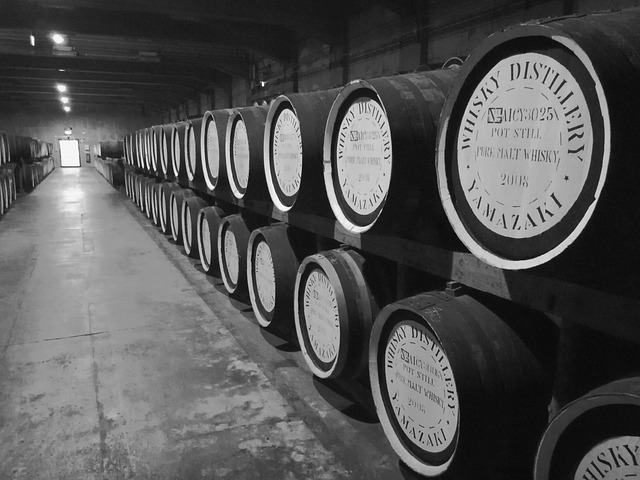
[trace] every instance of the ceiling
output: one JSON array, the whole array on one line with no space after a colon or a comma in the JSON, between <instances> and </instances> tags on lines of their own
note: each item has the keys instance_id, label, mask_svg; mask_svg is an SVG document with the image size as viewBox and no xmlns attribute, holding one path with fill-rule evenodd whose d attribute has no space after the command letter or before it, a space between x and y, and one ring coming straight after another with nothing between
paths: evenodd
<instances>
[{"instance_id":1,"label":"ceiling","mask_svg":"<svg viewBox=\"0 0 640 480\"><path fill-rule=\"evenodd\" d=\"M34 107L60 109L59 93L54 86L58 82L67 84L75 106L100 109L106 106L137 106L165 112L214 89L216 83L229 82L230 75L248 78L254 62L267 58L288 65L296 64L300 42L312 38L331 45L341 41L346 21L361 2L295 0L0 0L0 110ZM54 31L64 35L65 43L56 46L50 37ZM389 2L396 5L412 4L413 0ZM36 44L31 46L30 35Z\"/></svg>"}]
</instances>

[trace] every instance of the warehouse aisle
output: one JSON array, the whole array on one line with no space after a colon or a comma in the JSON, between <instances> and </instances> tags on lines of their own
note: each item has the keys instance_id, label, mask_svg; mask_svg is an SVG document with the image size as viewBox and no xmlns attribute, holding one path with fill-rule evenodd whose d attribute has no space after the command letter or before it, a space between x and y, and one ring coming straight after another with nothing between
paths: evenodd
<instances>
[{"instance_id":1,"label":"warehouse aisle","mask_svg":"<svg viewBox=\"0 0 640 480\"><path fill-rule=\"evenodd\" d=\"M248 321L233 336L228 329L230 318L221 318L220 312L232 312L227 299L203 279L204 287L211 287L208 299L221 307L215 313L180 269L178 264L164 252L123 193L114 190L91 168L54 171L33 193L20 197L16 205L0 222L0 478L21 479L203 478L276 479L404 478L393 454L385 449L379 425L368 420L358 421L331 407L337 401L291 359L295 353L280 352L260 338L242 345L235 339L244 329L260 332ZM261 343L255 354L269 357L263 366L247 346L252 342Z\"/></svg>"}]
</instances>

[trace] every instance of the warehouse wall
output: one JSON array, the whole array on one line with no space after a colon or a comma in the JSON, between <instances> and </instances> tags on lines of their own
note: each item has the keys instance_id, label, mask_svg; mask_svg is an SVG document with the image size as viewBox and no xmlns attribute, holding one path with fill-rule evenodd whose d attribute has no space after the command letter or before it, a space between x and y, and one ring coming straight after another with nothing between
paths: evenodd
<instances>
[{"instance_id":1,"label":"warehouse wall","mask_svg":"<svg viewBox=\"0 0 640 480\"><path fill-rule=\"evenodd\" d=\"M80 140L81 158L82 166L87 166L86 154L90 153L92 162L95 157L91 146L102 141L122 139L126 133L151 125L160 124L161 118L157 115L145 115L141 112L114 110L104 109L102 114L66 113L62 111L56 114L44 113L36 115L32 112L18 112L3 114L0 118L0 130L10 134L26 136L54 144L54 158L56 167L60 166L60 155L58 139L67 137L64 133L65 127L72 127L73 133L70 138Z\"/></svg>"},{"instance_id":2,"label":"warehouse wall","mask_svg":"<svg viewBox=\"0 0 640 480\"><path fill-rule=\"evenodd\" d=\"M473 0L461 0L452 4L448 2L418 2L416 11L375 5L350 18L344 32L344 38L335 40L333 46L312 39L299 45L298 65L286 65L267 59L256 62L248 79L233 77L228 85L216 78L212 104L214 109L243 106L271 99L282 93L305 92L339 87L351 80L359 78L364 79L418 70L439 68L447 61L455 57L463 59L471 53L476 46L491 34L512 25L535 19L560 16L568 12L582 14L602 10L640 6L640 0L494 0L490 3ZM175 121L189 109L185 106L182 111L165 118Z\"/></svg>"}]
</instances>

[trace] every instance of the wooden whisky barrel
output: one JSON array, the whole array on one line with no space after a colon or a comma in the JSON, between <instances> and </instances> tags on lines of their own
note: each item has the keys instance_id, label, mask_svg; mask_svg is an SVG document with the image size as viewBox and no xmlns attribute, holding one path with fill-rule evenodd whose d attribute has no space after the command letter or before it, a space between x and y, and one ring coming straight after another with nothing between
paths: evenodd
<instances>
[{"instance_id":1,"label":"wooden whisky barrel","mask_svg":"<svg viewBox=\"0 0 640 480\"><path fill-rule=\"evenodd\" d=\"M28 137L15 135L7 135L7 139L9 144L10 156L10 162L18 162L21 160L25 160L29 161L33 159L33 152L31 147L31 143L32 139Z\"/></svg>"},{"instance_id":2,"label":"wooden whisky barrel","mask_svg":"<svg viewBox=\"0 0 640 480\"><path fill-rule=\"evenodd\" d=\"M116 159L124 157L124 145L122 140L110 140L100 142L100 156L103 158L114 158Z\"/></svg>"},{"instance_id":3,"label":"wooden whisky barrel","mask_svg":"<svg viewBox=\"0 0 640 480\"><path fill-rule=\"evenodd\" d=\"M144 184L144 212L148 219L153 219L153 190L156 184L156 177L148 177Z\"/></svg>"},{"instance_id":4,"label":"wooden whisky barrel","mask_svg":"<svg viewBox=\"0 0 640 480\"><path fill-rule=\"evenodd\" d=\"M234 197L241 199L247 196L252 199L269 199L264 172L263 157L263 141L265 122L268 106L257 106L234 109L227 122L225 141L225 156L227 177Z\"/></svg>"},{"instance_id":5,"label":"wooden whisky barrel","mask_svg":"<svg viewBox=\"0 0 640 480\"><path fill-rule=\"evenodd\" d=\"M144 210L144 190L143 185L147 178L144 174L138 174L136 177L136 192L137 190L136 199L136 204L142 212Z\"/></svg>"},{"instance_id":6,"label":"wooden whisky barrel","mask_svg":"<svg viewBox=\"0 0 640 480\"><path fill-rule=\"evenodd\" d=\"M129 145L129 135L125 134L123 138L123 162L124 164L128 164L131 156L130 154Z\"/></svg>"},{"instance_id":7,"label":"wooden whisky barrel","mask_svg":"<svg viewBox=\"0 0 640 480\"><path fill-rule=\"evenodd\" d=\"M165 165L167 161L167 141L165 132L164 125L159 125L154 128L156 142L155 146L156 158L156 172L164 174L166 169Z\"/></svg>"},{"instance_id":8,"label":"wooden whisky barrel","mask_svg":"<svg viewBox=\"0 0 640 480\"><path fill-rule=\"evenodd\" d=\"M131 173L129 169L130 168L125 168L124 173L124 177L125 193L131 200L131 187L130 189Z\"/></svg>"},{"instance_id":9,"label":"wooden whisky barrel","mask_svg":"<svg viewBox=\"0 0 640 480\"><path fill-rule=\"evenodd\" d=\"M163 234L168 235L172 234L171 217L171 192L181 189L178 183L172 182L162 182L159 198L159 206L160 229Z\"/></svg>"},{"instance_id":10,"label":"wooden whisky barrel","mask_svg":"<svg viewBox=\"0 0 640 480\"><path fill-rule=\"evenodd\" d=\"M526 478L530 473L537 440L545 427L551 388L536 358L516 333L492 311L467 295L454 297L443 292L422 293L387 305L376 318L370 337L369 369L372 392L382 427L394 450L411 469L425 476L433 477L448 474L448 478L475 478L478 472L496 479Z\"/></svg>"},{"instance_id":11,"label":"wooden whisky barrel","mask_svg":"<svg viewBox=\"0 0 640 480\"><path fill-rule=\"evenodd\" d=\"M133 203L137 205L137 175L134 170L133 170L129 172L129 196Z\"/></svg>"},{"instance_id":12,"label":"wooden whisky barrel","mask_svg":"<svg viewBox=\"0 0 640 480\"><path fill-rule=\"evenodd\" d=\"M146 185L149 177L145 175L141 175L139 179L138 190L139 188L139 207L141 212L145 213L146 201Z\"/></svg>"},{"instance_id":13,"label":"wooden whisky barrel","mask_svg":"<svg viewBox=\"0 0 640 480\"><path fill-rule=\"evenodd\" d=\"M323 148L325 124L332 105L340 90L336 88L326 91L297 94L281 95L272 102L266 117L264 141L264 170L269 193L271 200L278 209L284 212L291 210L294 205L299 210L323 214L330 212L326 191L323 187Z\"/></svg>"},{"instance_id":14,"label":"wooden whisky barrel","mask_svg":"<svg viewBox=\"0 0 640 480\"><path fill-rule=\"evenodd\" d=\"M220 272L219 267L219 261L217 255L217 236L221 221L226 216L226 212L221 208L217 206L209 206L201 209L198 214L197 221L197 229L198 249L203 270L210 275L219 276Z\"/></svg>"},{"instance_id":15,"label":"wooden whisky barrel","mask_svg":"<svg viewBox=\"0 0 640 480\"><path fill-rule=\"evenodd\" d=\"M10 172L6 172L5 175L6 197L6 208L7 210L13 205L14 201L14 181L13 176Z\"/></svg>"},{"instance_id":16,"label":"wooden whisky barrel","mask_svg":"<svg viewBox=\"0 0 640 480\"><path fill-rule=\"evenodd\" d=\"M5 154L4 159L5 157L5 163L7 163L11 162L11 148L10 143L8 137L9 136L5 134L5 143L4 148Z\"/></svg>"},{"instance_id":17,"label":"wooden whisky barrel","mask_svg":"<svg viewBox=\"0 0 640 480\"><path fill-rule=\"evenodd\" d=\"M145 128L143 131L143 144L144 156L143 169L149 173L152 169L152 128Z\"/></svg>"},{"instance_id":18,"label":"wooden whisky barrel","mask_svg":"<svg viewBox=\"0 0 640 480\"><path fill-rule=\"evenodd\" d=\"M437 238L442 225L447 225L437 193L436 177L433 168L437 124L446 95L457 73L457 67L445 70L423 72L372 79L352 81L343 88L333 104L327 120L323 149L325 186L331 207L336 218L348 230L355 233L365 232L376 226L380 231L402 235L415 230L418 221Z\"/></svg>"},{"instance_id":19,"label":"wooden whisky barrel","mask_svg":"<svg viewBox=\"0 0 640 480\"><path fill-rule=\"evenodd\" d=\"M140 130L140 149L141 155L139 168L143 170L148 170L148 149L147 138L148 134L146 128Z\"/></svg>"},{"instance_id":20,"label":"wooden whisky barrel","mask_svg":"<svg viewBox=\"0 0 640 480\"><path fill-rule=\"evenodd\" d=\"M144 139L143 129L136 131L136 167L141 169L144 168L145 162Z\"/></svg>"},{"instance_id":21,"label":"wooden whisky barrel","mask_svg":"<svg viewBox=\"0 0 640 480\"><path fill-rule=\"evenodd\" d=\"M135 205L139 207L140 197L140 176L142 175L137 173L132 175L132 182L133 192L132 199Z\"/></svg>"},{"instance_id":22,"label":"wooden whisky barrel","mask_svg":"<svg viewBox=\"0 0 640 480\"><path fill-rule=\"evenodd\" d=\"M219 191L228 186L226 170L225 147L226 130L229 117L233 111L229 109L224 109L220 110L208 111L203 115L201 138L201 148L203 175L208 188L213 191Z\"/></svg>"},{"instance_id":23,"label":"wooden whisky barrel","mask_svg":"<svg viewBox=\"0 0 640 480\"><path fill-rule=\"evenodd\" d=\"M10 175L10 183L12 191L12 203L14 203L17 199L17 183L14 172Z\"/></svg>"},{"instance_id":24,"label":"wooden whisky barrel","mask_svg":"<svg viewBox=\"0 0 640 480\"><path fill-rule=\"evenodd\" d=\"M0 216L4 215L8 207L5 201L6 193L5 188L6 190L5 181L5 174L2 172L0 172Z\"/></svg>"},{"instance_id":25,"label":"wooden whisky barrel","mask_svg":"<svg viewBox=\"0 0 640 480\"><path fill-rule=\"evenodd\" d=\"M297 273L302 255L294 249L293 229L289 225L282 223L254 230L249 238L247 252L247 278L250 298L253 310L260 325L267 330L289 334L295 332L294 319L294 295Z\"/></svg>"},{"instance_id":26,"label":"wooden whisky barrel","mask_svg":"<svg viewBox=\"0 0 640 480\"><path fill-rule=\"evenodd\" d=\"M0 202L2 205L2 213L6 212L9 208L10 204L10 187L8 179L8 175L7 172L0 172Z\"/></svg>"},{"instance_id":27,"label":"wooden whisky barrel","mask_svg":"<svg viewBox=\"0 0 640 480\"><path fill-rule=\"evenodd\" d=\"M129 165L133 167L137 166L138 159L137 140L137 131L130 132L130 160Z\"/></svg>"},{"instance_id":28,"label":"wooden whisky barrel","mask_svg":"<svg viewBox=\"0 0 640 480\"><path fill-rule=\"evenodd\" d=\"M163 152L162 148L164 129L162 125L157 125L152 128L153 132L153 142L152 149L153 153L152 157L153 161L152 167L154 172L158 173L162 172L162 156Z\"/></svg>"},{"instance_id":29,"label":"wooden whisky barrel","mask_svg":"<svg viewBox=\"0 0 640 480\"><path fill-rule=\"evenodd\" d=\"M140 191L141 189L141 203L140 208L143 213L149 217L148 213L149 211L148 192L148 188L150 181L153 181L153 177L144 176L141 180Z\"/></svg>"},{"instance_id":30,"label":"wooden whisky barrel","mask_svg":"<svg viewBox=\"0 0 640 480\"><path fill-rule=\"evenodd\" d=\"M440 194L446 213L456 233L473 254L489 264L506 269L520 269L538 266L558 256L571 246L573 252L597 252L605 265L622 252L631 252L637 229L637 190L628 182L639 173L637 164L629 165L625 158L640 147L640 139L630 127L640 121L640 96L627 94L634 89L640 77L639 48L640 8L627 10L545 20L516 26L491 36L480 45L465 62L445 105L438 140L437 168ZM583 263L577 256L571 265ZM626 263L635 263L628 257Z\"/></svg>"},{"instance_id":31,"label":"wooden whisky barrel","mask_svg":"<svg viewBox=\"0 0 640 480\"><path fill-rule=\"evenodd\" d=\"M162 159L161 166L162 173L166 176L173 176L173 155L174 153L171 147L171 143L172 137L175 127L173 124L163 125L163 138L162 149L163 155Z\"/></svg>"},{"instance_id":32,"label":"wooden whisky barrel","mask_svg":"<svg viewBox=\"0 0 640 480\"><path fill-rule=\"evenodd\" d=\"M7 143L7 138L5 133L1 132L0 133L0 165L7 163L8 163L8 159L6 147Z\"/></svg>"},{"instance_id":33,"label":"wooden whisky barrel","mask_svg":"<svg viewBox=\"0 0 640 480\"><path fill-rule=\"evenodd\" d=\"M603 386L574 401L563 408L553 419L546 430L539 445L535 462L534 480L594 480L632 479L640 477L640 377L619 380Z\"/></svg>"},{"instance_id":34,"label":"wooden whisky barrel","mask_svg":"<svg viewBox=\"0 0 640 480\"><path fill-rule=\"evenodd\" d=\"M366 371L368 355L368 340L371 326L379 308L370 285L363 273L365 266L365 258L358 252L349 248L340 248L308 256L302 261L296 276L294 296L294 314L297 336L305 361L313 373L320 378L360 378ZM374 281L384 281L380 277Z\"/></svg>"},{"instance_id":35,"label":"wooden whisky barrel","mask_svg":"<svg viewBox=\"0 0 640 480\"><path fill-rule=\"evenodd\" d=\"M187 176L188 180L193 181L202 179L203 175L201 150L202 118L197 118L199 119L190 120L187 124L185 136L186 140L184 146L184 154Z\"/></svg>"},{"instance_id":36,"label":"wooden whisky barrel","mask_svg":"<svg viewBox=\"0 0 640 480\"><path fill-rule=\"evenodd\" d=\"M189 189L174 189L170 195L170 214L171 232L173 240L177 243L181 243L183 240L183 235L181 218L182 206L183 203L186 198L194 197L195 193Z\"/></svg>"},{"instance_id":37,"label":"wooden whisky barrel","mask_svg":"<svg viewBox=\"0 0 640 480\"><path fill-rule=\"evenodd\" d=\"M185 198L182 204L181 215L181 227L183 234L183 244L186 254L192 258L199 258L200 256L197 232L197 220L200 210L210 205L203 199L196 196Z\"/></svg>"},{"instance_id":38,"label":"wooden whisky barrel","mask_svg":"<svg viewBox=\"0 0 640 480\"><path fill-rule=\"evenodd\" d=\"M126 142L126 148L125 152L126 162L130 166L135 164L135 139L133 133L129 133L125 138Z\"/></svg>"},{"instance_id":39,"label":"wooden whisky barrel","mask_svg":"<svg viewBox=\"0 0 640 480\"><path fill-rule=\"evenodd\" d=\"M151 202L152 218L154 226L160 226L160 198L162 190L162 182L159 182L152 185L151 196Z\"/></svg>"},{"instance_id":40,"label":"wooden whisky barrel","mask_svg":"<svg viewBox=\"0 0 640 480\"><path fill-rule=\"evenodd\" d=\"M222 219L218 230L217 239L217 252L220 272L226 289L229 294L239 297L246 297L247 293L247 247L251 232L250 228L244 218L239 214L229 215Z\"/></svg>"},{"instance_id":41,"label":"wooden whisky barrel","mask_svg":"<svg viewBox=\"0 0 640 480\"><path fill-rule=\"evenodd\" d=\"M174 175L179 178L185 180L187 179L186 160L185 153L186 137L188 122L180 122L175 124L175 128L172 133L171 146L173 153L172 159L173 163L172 163Z\"/></svg>"}]
</instances>

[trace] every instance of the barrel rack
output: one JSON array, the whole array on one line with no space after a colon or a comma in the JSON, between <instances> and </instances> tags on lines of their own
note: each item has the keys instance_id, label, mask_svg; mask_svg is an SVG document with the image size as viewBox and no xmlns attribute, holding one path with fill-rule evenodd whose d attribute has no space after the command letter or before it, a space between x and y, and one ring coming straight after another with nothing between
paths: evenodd
<instances>
[{"instance_id":1,"label":"barrel rack","mask_svg":"<svg viewBox=\"0 0 640 480\"><path fill-rule=\"evenodd\" d=\"M236 199L228 192L215 192L209 189L203 181L191 181L155 172L155 177L161 180L179 183L183 188L188 188L207 196L224 206L252 212L338 242L438 277L448 282L456 282L463 285L547 314L558 320L565 319L619 338L640 342L640 298L626 297L625 292L615 293L587 287L579 284L535 274L531 271L511 271L490 266L468 252L447 250L406 239L367 232L359 234L350 233L336 221L328 218L305 213L281 212L269 202L249 199Z\"/></svg>"},{"instance_id":2,"label":"barrel rack","mask_svg":"<svg viewBox=\"0 0 640 480\"><path fill-rule=\"evenodd\" d=\"M565 436L563 419L587 427L595 415L601 425L612 419L613 428L590 436L576 456L587 473L605 447L636 449L632 461L640 464L640 435L628 428L614 406L622 402L636 415L637 384L640 373L640 300L637 240L637 195L631 180L640 168L626 160L640 138L627 131L640 117L640 98L626 99L640 76L640 64L625 57L640 50L635 33L640 22L640 8L625 11L546 20L513 27L488 38L460 68L349 82L342 90L280 96L267 111L263 130L264 105L206 113L204 122L216 122L215 141L203 134L202 119L142 130L125 138L127 176L137 185L133 196L151 218L150 206L140 200L165 185L172 191L172 213L187 194L220 220L217 239L221 268L237 273L253 269L267 284L275 274L263 262L247 263L246 237L273 228L301 235L285 249L297 242L315 250L298 259L293 310L298 343L313 374L321 378L351 379L369 386L381 424L394 450L412 470L428 477L465 478L525 478L534 471L532 457L537 443L536 480L563 480L551 458L563 459L576 432L568 428L564 441L555 443L555 430ZM588 406L600 396L598 387L606 391L603 407L593 414ZM241 241L222 227L228 221L241 226ZM231 135L231 124L247 116L242 135ZM611 75L610 60L620 55L621 74ZM554 161L536 156L542 148L554 148ZM362 378L364 360L352 351L367 353L369 378ZM548 103L542 126L539 105ZM301 154L307 138L315 148ZM171 148L160 133L171 131ZM271 302L272 287L258 310ZM236 292L222 272L229 295ZM503 110L512 113L501 127ZM509 128L521 133L504 138ZM274 151L287 152L275 162ZM295 157L304 167L286 161ZM172 151L172 168L165 160ZM217 183L226 174L228 185Z\"/></svg>"}]
</instances>

